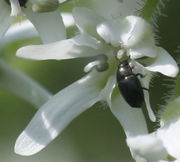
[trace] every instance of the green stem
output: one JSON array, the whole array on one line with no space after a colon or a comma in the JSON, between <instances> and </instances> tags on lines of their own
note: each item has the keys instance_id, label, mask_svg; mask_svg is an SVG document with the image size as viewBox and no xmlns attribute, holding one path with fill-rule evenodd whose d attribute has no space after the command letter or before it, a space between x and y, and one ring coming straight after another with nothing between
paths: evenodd
<instances>
[{"instance_id":1,"label":"green stem","mask_svg":"<svg viewBox=\"0 0 180 162\"><path fill-rule=\"evenodd\" d=\"M142 9L142 11L140 15L142 17L147 20L147 21L151 19L156 8L160 0L147 0L147 1Z\"/></svg>"}]
</instances>

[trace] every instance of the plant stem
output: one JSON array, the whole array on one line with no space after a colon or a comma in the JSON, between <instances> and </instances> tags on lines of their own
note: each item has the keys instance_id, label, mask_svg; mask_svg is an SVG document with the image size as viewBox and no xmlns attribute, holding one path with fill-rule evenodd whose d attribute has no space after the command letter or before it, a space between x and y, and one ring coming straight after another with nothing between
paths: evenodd
<instances>
[{"instance_id":1,"label":"plant stem","mask_svg":"<svg viewBox=\"0 0 180 162\"><path fill-rule=\"evenodd\" d=\"M149 20L152 18L153 14L156 9L157 6L159 2L159 0L147 0L147 1L142 9L142 11L140 15L142 17L148 21Z\"/></svg>"}]
</instances>

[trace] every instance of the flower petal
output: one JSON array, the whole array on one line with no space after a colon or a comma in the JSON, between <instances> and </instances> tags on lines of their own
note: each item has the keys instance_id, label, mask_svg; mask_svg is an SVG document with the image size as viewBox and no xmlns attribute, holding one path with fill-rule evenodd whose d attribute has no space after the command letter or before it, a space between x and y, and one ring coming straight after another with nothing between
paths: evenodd
<instances>
[{"instance_id":1,"label":"flower petal","mask_svg":"<svg viewBox=\"0 0 180 162\"><path fill-rule=\"evenodd\" d=\"M5 33L10 25L12 21L13 17L10 17L10 11L11 13L10 8L10 6L3 0L1 0L0 3L0 40Z\"/></svg>"},{"instance_id":2,"label":"flower petal","mask_svg":"<svg viewBox=\"0 0 180 162\"><path fill-rule=\"evenodd\" d=\"M117 119L119 121L123 128L127 137L127 139L139 135L145 134L148 132L145 120L143 113L141 109L136 109L129 106L125 101L122 96L117 96L117 97L112 99L112 103L110 106L110 108L112 112ZM129 145L132 156L136 159L136 158L132 149L131 150L131 145Z\"/></svg>"},{"instance_id":3,"label":"flower petal","mask_svg":"<svg viewBox=\"0 0 180 162\"><path fill-rule=\"evenodd\" d=\"M31 22L29 21L24 21L19 24L16 24L11 27L6 33L4 37L2 43L1 41L1 46L3 43L3 45L14 42L20 40L28 39L29 38L38 37L38 33L35 29Z\"/></svg>"},{"instance_id":4,"label":"flower petal","mask_svg":"<svg viewBox=\"0 0 180 162\"><path fill-rule=\"evenodd\" d=\"M147 89L149 89L149 84L152 77L152 74L143 67L145 66L143 66L137 62L134 62L135 66L133 70L135 73L139 73L143 75L144 76L146 77L140 79L142 86L143 87ZM143 91L144 93L145 105L147 109L148 114L151 121L155 122L156 121L156 117L151 107L150 101L149 98L149 91L145 90Z\"/></svg>"},{"instance_id":5,"label":"flower petal","mask_svg":"<svg viewBox=\"0 0 180 162\"><path fill-rule=\"evenodd\" d=\"M169 54L167 51L160 47L157 47L157 53L158 53L156 61L152 64L151 65L146 67L149 71L158 72L159 72L165 75L170 77L174 77L178 74L179 70L179 69L176 62L175 61Z\"/></svg>"},{"instance_id":6,"label":"flower petal","mask_svg":"<svg viewBox=\"0 0 180 162\"><path fill-rule=\"evenodd\" d=\"M132 56L131 57L131 59L138 59L142 57L151 57L153 58L157 56L157 48L154 43L152 39L150 40L146 39L148 40L143 40L145 41L141 42L137 45L127 50L128 55Z\"/></svg>"},{"instance_id":7,"label":"flower petal","mask_svg":"<svg viewBox=\"0 0 180 162\"><path fill-rule=\"evenodd\" d=\"M116 85L116 79L115 75L111 75L113 76L110 76L107 82L105 88L104 86L104 90L103 88L100 95L101 100L105 100L108 104L110 108L111 104L111 101L112 93Z\"/></svg>"},{"instance_id":8,"label":"flower petal","mask_svg":"<svg viewBox=\"0 0 180 162\"><path fill-rule=\"evenodd\" d=\"M38 37L38 33L31 22L27 20L24 21L20 23L16 24L15 24L12 26L10 28L6 33L3 39L4 40L0 42L0 45L4 45L10 43L20 40L28 39L29 38ZM63 19L66 27L68 27L74 24L74 22L71 14L65 13L63 14L62 15Z\"/></svg>"},{"instance_id":9,"label":"flower petal","mask_svg":"<svg viewBox=\"0 0 180 162\"><path fill-rule=\"evenodd\" d=\"M145 103L149 117L152 122L156 122L156 117L151 107L150 101L149 97L150 99L149 95L149 91L145 90L144 93Z\"/></svg>"},{"instance_id":10,"label":"flower petal","mask_svg":"<svg viewBox=\"0 0 180 162\"><path fill-rule=\"evenodd\" d=\"M124 47L128 48L132 47L142 42L147 39L152 40L153 40L153 33L150 24L148 23L143 19L139 17L135 16L127 16L126 18L125 16L124 24L126 27L122 29L122 30L120 38L122 42L123 46L126 46Z\"/></svg>"},{"instance_id":11,"label":"flower petal","mask_svg":"<svg viewBox=\"0 0 180 162\"><path fill-rule=\"evenodd\" d=\"M166 150L163 145L162 141L157 137L155 133L151 133L153 134L144 135L140 135L135 137L129 138L128 137L127 142L133 152L134 157L136 160L139 159L143 159L144 161L145 162L158 162L160 160L165 158L168 154ZM139 162L141 160L137 161Z\"/></svg>"},{"instance_id":12,"label":"flower petal","mask_svg":"<svg viewBox=\"0 0 180 162\"><path fill-rule=\"evenodd\" d=\"M24 9L24 11L28 18L32 22L39 33L41 38L42 39L44 43L48 43L61 40L66 38L66 32L64 24L62 20L62 18L58 10L53 12L36 13L32 11L31 6L32 5L28 5L26 9Z\"/></svg>"},{"instance_id":13,"label":"flower petal","mask_svg":"<svg viewBox=\"0 0 180 162\"><path fill-rule=\"evenodd\" d=\"M101 50L101 43L91 37L90 37L85 34L81 35L79 35L73 38L53 43L42 45L36 45L28 46L20 48L17 52L17 56L28 59L40 60L44 60L53 59L60 60L76 58L81 57L89 57L94 56L101 53L103 53L106 51Z\"/></svg>"},{"instance_id":14,"label":"flower petal","mask_svg":"<svg viewBox=\"0 0 180 162\"><path fill-rule=\"evenodd\" d=\"M133 136L147 133L147 128L144 116L142 110L140 109L133 108L128 105L125 101L122 96L117 96L117 97L112 99L112 102L111 107L110 107L112 112L118 120L124 129L125 133L127 137L133 137Z\"/></svg>"},{"instance_id":15,"label":"flower petal","mask_svg":"<svg viewBox=\"0 0 180 162\"><path fill-rule=\"evenodd\" d=\"M119 39L120 32L122 28L122 23L123 19L119 18L117 19L115 19L103 22L98 25L96 29L98 34L107 42L105 43L109 43L116 47L120 46L120 40L119 42L120 37Z\"/></svg>"},{"instance_id":16,"label":"flower petal","mask_svg":"<svg viewBox=\"0 0 180 162\"><path fill-rule=\"evenodd\" d=\"M153 34L150 25L143 19L139 17L135 16L128 16L122 19L119 18L104 22L97 26L97 31L100 36L108 43L111 43L114 47L121 45L122 47L129 48L133 47L147 39L152 41L153 43Z\"/></svg>"},{"instance_id":17,"label":"flower petal","mask_svg":"<svg viewBox=\"0 0 180 162\"><path fill-rule=\"evenodd\" d=\"M81 32L86 32L93 36L97 37L98 36L96 31L96 27L100 22L104 21L104 18L103 18L99 16L95 13L91 9L83 7L76 7L75 9L74 7L72 14L73 12L73 16L75 20L75 22Z\"/></svg>"},{"instance_id":18,"label":"flower petal","mask_svg":"<svg viewBox=\"0 0 180 162\"><path fill-rule=\"evenodd\" d=\"M180 139L179 141L180 133L180 122L179 117L174 120L173 120L163 127L159 129L158 128L157 135L162 141L164 146L167 150L170 155L178 159L180 159Z\"/></svg>"},{"instance_id":19,"label":"flower petal","mask_svg":"<svg viewBox=\"0 0 180 162\"><path fill-rule=\"evenodd\" d=\"M51 94L48 92L37 83L30 78L24 74L18 71L17 71L4 62L5 61L0 60L0 87L7 90L24 99L32 104L38 108L40 106L51 97Z\"/></svg>"},{"instance_id":20,"label":"flower petal","mask_svg":"<svg viewBox=\"0 0 180 162\"><path fill-rule=\"evenodd\" d=\"M75 23L74 19L72 15L73 14L67 13L62 13L61 16L62 14L62 18L65 25L67 27L73 26Z\"/></svg>"},{"instance_id":21,"label":"flower petal","mask_svg":"<svg viewBox=\"0 0 180 162\"><path fill-rule=\"evenodd\" d=\"M103 74L91 72L90 74L74 83L66 88L59 92L54 96L46 103L41 107L27 127L21 134L18 138L16 142L15 148L15 152L18 154L24 155L26 156L34 154L41 150L57 136L72 120L99 100L98 96L100 92L100 88L97 87L99 82L102 78Z\"/></svg>"}]
</instances>

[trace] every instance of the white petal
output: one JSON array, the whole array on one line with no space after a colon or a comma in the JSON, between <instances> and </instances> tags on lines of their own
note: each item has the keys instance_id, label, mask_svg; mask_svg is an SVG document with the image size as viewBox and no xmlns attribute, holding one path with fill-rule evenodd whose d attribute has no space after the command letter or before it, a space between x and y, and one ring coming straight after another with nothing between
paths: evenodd
<instances>
[{"instance_id":1,"label":"white petal","mask_svg":"<svg viewBox=\"0 0 180 162\"><path fill-rule=\"evenodd\" d=\"M10 17L10 11L11 13L10 8L10 6L3 0L1 0L0 3L0 39L1 39L7 30L10 25L12 21L13 17Z\"/></svg>"},{"instance_id":2,"label":"white petal","mask_svg":"<svg viewBox=\"0 0 180 162\"><path fill-rule=\"evenodd\" d=\"M143 87L147 89L149 89L150 79L151 81L152 75L152 74L145 69L144 66L143 66L137 62L134 62L135 66L135 68L133 70L136 74L139 73L143 75L144 76L145 76L144 78L140 78L140 83L141 81L142 87ZM153 111L152 110L150 102L149 93L149 91L147 90L143 90L144 93L145 105L147 109L148 114L151 121L155 122L156 121L156 117Z\"/></svg>"},{"instance_id":3,"label":"white petal","mask_svg":"<svg viewBox=\"0 0 180 162\"><path fill-rule=\"evenodd\" d=\"M29 38L38 37L38 33L35 29L31 22L29 21L23 21L23 22L13 25L7 32L4 37L2 43L1 41L1 45L4 44L4 45L10 43L20 40L28 39Z\"/></svg>"},{"instance_id":4,"label":"white petal","mask_svg":"<svg viewBox=\"0 0 180 162\"><path fill-rule=\"evenodd\" d=\"M109 43L116 47L119 46L120 46L120 33L123 27L123 23L122 25L123 19L119 18L118 19L114 19L109 21L102 22L102 23L98 25L96 29L98 34L107 42L105 43Z\"/></svg>"},{"instance_id":5,"label":"white petal","mask_svg":"<svg viewBox=\"0 0 180 162\"><path fill-rule=\"evenodd\" d=\"M59 92L54 96L45 104L41 108L36 114L25 130L21 134L18 138L16 142L15 148L15 152L18 154L24 155L26 156L34 154L41 150L59 134L71 121L84 111L90 107L99 100L98 96L101 90L97 87L99 81L103 75L98 73L92 73L76 82Z\"/></svg>"},{"instance_id":6,"label":"white petal","mask_svg":"<svg viewBox=\"0 0 180 162\"><path fill-rule=\"evenodd\" d=\"M148 39L152 40L153 38L153 33L150 24L148 23L143 19L139 17L135 16L126 16L123 22L124 24L124 28L122 28L120 39L124 47L129 48L135 46L140 43Z\"/></svg>"},{"instance_id":7,"label":"white petal","mask_svg":"<svg viewBox=\"0 0 180 162\"><path fill-rule=\"evenodd\" d=\"M134 154L135 159L144 159L145 161L146 162L159 162L157 161L163 159L168 155L166 150L163 145L162 141L157 137L155 133L152 134L146 135L142 135L130 138L127 139L127 142Z\"/></svg>"},{"instance_id":8,"label":"white petal","mask_svg":"<svg viewBox=\"0 0 180 162\"><path fill-rule=\"evenodd\" d=\"M170 123L159 129L158 128L157 135L162 141L164 146L167 150L170 155L178 159L180 159L180 139L179 141L180 133L180 122L179 118L178 118L174 120L170 122Z\"/></svg>"},{"instance_id":9,"label":"white petal","mask_svg":"<svg viewBox=\"0 0 180 162\"><path fill-rule=\"evenodd\" d=\"M149 93L149 91L145 90L144 93L145 104L148 112L149 117L152 122L155 122L156 121L156 117L151 107ZM149 89L149 86L148 87Z\"/></svg>"},{"instance_id":10,"label":"white petal","mask_svg":"<svg viewBox=\"0 0 180 162\"><path fill-rule=\"evenodd\" d=\"M17 52L17 56L28 59L40 60L44 60L53 59L60 60L76 58L81 57L87 57L94 56L103 52L103 53L106 51L101 51L101 44L91 37L87 37L89 36L82 34L84 35L79 35L71 39L63 40L58 42L42 45L36 45L28 46L20 48Z\"/></svg>"},{"instance_id":11,"label":"white petal","mask_svg":"<svg viewBox=\"0 0 180 162\"><path fill-rule=\"evenodd\" d=\"M145 56L147 57L151 57L153 58L157 56L157 48L154 43L152 39L150 40L146 39L148 40L145 40L141 42L137 45L129 49L128 49L127 53L131 56L131 59L137 59Z\"/></svg>"},{"instance_id":12,"label":"white petal","mask_svg":"<svg viewBox=\"0 0 180 162\"><path fill-rule=\"evenodd\" d=\"M174 77L178 74L179 70L177 64L173 58L171 57L167 51L160 47L158 47L157 52L158 53L156 61L151 65L146 67L149 71L158 72L159 72L165 75L170 77Z\"/></svg>"},{"instance_id":13,"label":"white petal","mask_svg":"<svg viewBox=\"0 0 180 162\"><path fill-rule=\"evenodd\" d=\"M48 92L37 83L30 78L24 74L18 71L11 67L3 61L1 59L0 61L0 76L1 74L0 81L0 87L7 90L24 99L32 104L38 108L46 101L51 97L51 94Z\"/></svg>"},{"instance_id":14,"label":"white petal","mask_svg":"<svg viewBox=\"0 0 180 162\"><path fill-rule=\"evenodd\" d=\"M144 116L141 109L137 108L133 108L128 105L125 101L122 96L118 96L114 99L112 99L112 102L111 107L110 107L112 112L118 120L124 129L125 133L127 137L133 137L133 136L147 133L147 128Z\"/></svg>"},{"instance_id":15,"label":"white petal","mask_svg":"<svg viewBox=\"0 0 180 162\"><path fill-rule=\"evenodd\" d=\"M58 41L66 38L66 32L64 24L62 20L62 18L58 10L53 12L37 13L33 12L30 5L28 5L28 6L24 11L28 18L32 22L39 33L41 38L42 39L44 43L48 43Z\"/></svg>"},{"instance_id":16,"label":"white petal","mask_svg":"<svg viewBox=\"0 0 180 162\"><path fill-rule=\"evenodd\" d=\"M115 75L111 75L113 76L110 76L107 82L105 87L104 88L101 92L100 96L101 100L105 100L108 104L110 108L111 106L111 101L112 93L116 85L116 79Z\"/></svg>"},{"instance_id":17,"label":"white petal","mask_svg":"<svg viewBox=\"0 0 180 162\"><path fill-rule=\"evenodd\" d=\"M31 22L27 20L22 22L21 22L14 25L8 30L3 39L3 41L1 41L0 45L4 45L10 43L20 40L28 39L29 38L38 37L38 33ZM63 13L65 14L62 14L63 19L66 26L67 27L68 27L74 24L74 22L72 17L73 16L67 13Z\"/></svg>"},{"instance_id":18,"label":"white petal","mask_svg":"<svg viewBox=\"0 0 180 162\"><path fill-rule=\"evenodd\" d=\"M120 45L126 48L129 48L137 45L140 43L141 43L147 39L152 41L153 39L153 33L152 33L150 25L144 20L142 18L135 16L128 16L122 19L119 18L108 21L102 23L97 26L97 31L100 36L108 43L110 43L114 46L120 46Z\"/></svg>"},{"instance_id":19,"label":"white petal","mask_svg":"<svg viewBox=\"0 0 180 162\"><path fill-rule=\"evenodd\" d=\"M148 132L144 116L142 110L137 108L133 108L128 105L125 101L122 96L118 96L114 99L113 97L112 102L112 103L110 106L110 108L112 112L115 116L122 126L128 139L128 138L143 134L145 134ZM131 151L132 156L136 159L136 158L130 144L129 147Z\"/></svg>"},{"instance_id":20,"label":"white petal","mask_svg":"<svg viewBox=\"0 0 180 162\"><path fill-rule=\"evenodd\" d=\"M11 16L18 16L22 15L21 8L19 1L20 0L8 0L10 1L11 9Z\"/></svg>"},{"instance_id":21,"label":"white petal","mask_svg":"<svg viewBox=\"0 0 180 162\"><path fill-rule=\"evenodd\" d=\"M96 14L95 12L88 8L82 7L77 7L73 9L73 16L76 24L80 30L81 32L85 32L84 31L89 33L94 36L97 37L96 28L97 24L98 24L103 21L104 21L104 18L101 17Z\"/></svg>"},{"instance_id":22,"label":"white petal","mask_svg":"<svg viewBox=\"0 0 180 162\"><path fill-rule=\"evenodd\" d=\"M61 16L62 14L62 18L65 25L67 27L73 26L75 23L74 19L72 15L73 14L67 13L62 13Z\"/></svg>"}]
</instances>

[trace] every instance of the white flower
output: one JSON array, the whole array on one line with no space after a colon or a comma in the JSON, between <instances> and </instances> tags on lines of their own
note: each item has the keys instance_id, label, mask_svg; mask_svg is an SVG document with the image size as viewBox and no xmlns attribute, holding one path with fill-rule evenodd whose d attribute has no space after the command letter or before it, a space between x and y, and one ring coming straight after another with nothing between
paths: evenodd
<instances>
[{"instance_id":1,"label":"white flower","mask_svg":"<svg viewBox=\"0 0 180 162\"><path fill-rule=\"evenodd\" d=\"M46 101L52 96L49 92L36 82L26 75L21 72L16 70L9 65L2 59L0 59L0 88L4 89L24 99L29 102L34 106L38 108ZM22 21L20 25L18 24L13 25L6 33L4 37L0 42L0 47L2 48L3 46L16 41L23 40L29 38L35 37L39 36L33 25L28 21ZM65 26L69 26L73 24L72 17L70 14L64 14L66 13L62 14L62 15L65 20ZM3 18L4 22L7 19ZM54 14L52 14L53 19L54 18ZM2 3L5 1L1 1L0 3ZM9 6L5 3L5 6ZM0 8L3 7L0 4ZM5 8L4 12L4 14L6 10ZM0 12L2 11L1 9ZM0 17L1 19L1 14ZM47 15L46 16L49 18ZM2 27L1 25L0 28ZM59 33L59 28L58 31Z\"/></svg>"},{"instance_id":2,"label":"white flower","mask_svg":"<svg viewBox=\"0 0 180 162\"><path fill-rule=\"evenodd\" d=\"M6 45L10 43L14 43L16 41L24 40L30 38L34 38L38 37L38 33L31 22L27 20L22 22L21 21L21 25L17 24L15 24L9 28L5 35L4 34L4 38L1 40L0 45L1 46ZM66 27L70 27L70 26L74 25L74 21L71 14L65 13L60 14L62 15L63 21Z\"/></svg>"},{"instance_id":3,"label":"white flower","mask_svg":"<svg viewBox=\"0 0 180 162\"><path fill-rule=\"evenodd\" d=\"M37 13L33 12L32 8L33 6L33 0L20 0L22 1L16 0L1 0L0 3L0 39L1 39L14 19L18 16L23 16L23 12L34 25L39 33L42 40L46 43L61 40L65 38L66 38L65 29L61 16L58 10L51 12ZM46 0L42 0L41 2L45 1ZM58 3L59 2L57 2L56 7Z\"/></svg>"},{"instance_id":4,"label":"white flower","mask_svg":"<svg viewBox=\"0 0 180 162\"><path fill-rule=\"evenodd\" d=\"M158 72L171 77L175 77L179 71L176 63L170 55L162 48L156 46L150 26L146 21L139 17L135 16L130 16L108 20L97 15L92 10L85 8L74 8L73 13L76 24L80 30L80 34L72 38L49 44L23 47L17 51L17 55L24 58L38 60L56 59L59 60L69 59L81 57L91 57L98 58L94 61L89 63L84 69L86 72L91 71L91 72L81 79L59 92L41 107L27 127L17 139L15 147L15 153L28 156L36 153L42 149L56 137L74 118L97 102L103 100L107 102L112 112L120 122L126 134L127 138L131 138L138 135L148 134L148 131L142 110L130 107L121 95L116 85L116 73L119 62L129 56L136 72L145 75L145 77L140 79L144 88L149 88L149 82L154 72ZM149 117L154 121L156 120L149 103L149 95L148 91L144 91L146 107L149 113ZM137 61L141 58L149 59L153 62L148 65L144 65ZM121 59L118 62L116 58Z\"/></svg>"},{"instance_id":5,"label":"white flower","mask_svg":"<svg viewBox=\"0 0 180 162\"><path fill-rule=\"evenodd\" d=\"M180 100L180 96L173 101L169 103L168 104L165 110L161 116L160 123L161 123L161 127L154 132L150 134L145 135L141 135L127 139L127 142L133 151L135 157L141 159L142 161L153 162L161 162L162 160L165 162L172 161L176 162L180 161L180 144L179 140L180 132L180 120L179 116L180 112L179 110Z\"/></svg>"}]
</instances>

